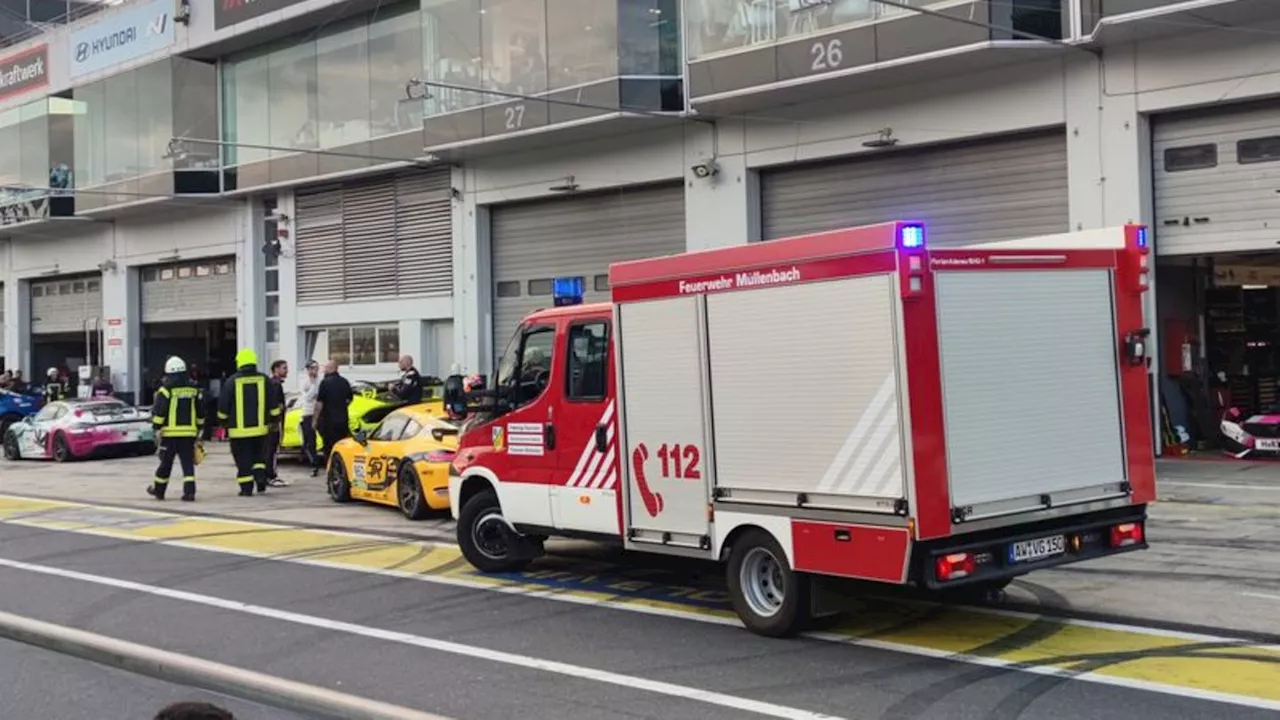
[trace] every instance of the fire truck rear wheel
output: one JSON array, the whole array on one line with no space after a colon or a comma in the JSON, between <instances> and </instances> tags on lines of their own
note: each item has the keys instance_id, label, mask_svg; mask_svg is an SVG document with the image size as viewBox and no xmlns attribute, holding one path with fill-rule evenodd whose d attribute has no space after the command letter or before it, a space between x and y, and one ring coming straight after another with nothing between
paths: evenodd
<instances>
[{"instance_id":1,"label":"fire truck rear wheel","mask_svg":"<svg viewBox=\"0 0 1280 720\"><path fill-rule=\"evenodd\" d=\"M530 563L535 552L533 546L513 546L513 543L532 543L518 535L512 530L503 516L498 497L493 490L485 490L469 499L459 514L457 529L458 543L465 558L476 568L487 573L511 572L521 570Z\"/></svg>"},{"instance_id":2,"label":"fire truck rear wheel","mask_svg":"<svg viewBox=\"0 0 1280 720\"><path fill-rule=\"evenodd\" d=\"M769 533L758 529L750 529L743 533L732 546L728 562L727 577L731 602L737 614L749 630L758 634L771 637L786 637L804 629L808 621L808 600L809 580L806 576L791 569L783 549Z\"/></svg>"}]
</instances>

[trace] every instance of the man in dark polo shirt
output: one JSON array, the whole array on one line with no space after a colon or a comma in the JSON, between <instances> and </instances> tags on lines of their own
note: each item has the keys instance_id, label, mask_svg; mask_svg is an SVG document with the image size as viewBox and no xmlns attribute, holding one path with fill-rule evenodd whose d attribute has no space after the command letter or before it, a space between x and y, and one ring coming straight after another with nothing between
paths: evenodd
<instances>
[{"instance_id":1,"label":"man in dark polo shirt","mask_svg":"<svg viewBox=\"0 0 1280 720\"><path fill-rule=\"evenodd\" d=\"M338 373L338 364L331 358L324 366L324 378L320 383L315 402L315 424L323 439L323 467L327 468L334 445L341 440L350 436L348 406L352 400L353 393L349 382ZM313 476L319 473L320 466L313 469Z\"/></svg>"}]
</instances>

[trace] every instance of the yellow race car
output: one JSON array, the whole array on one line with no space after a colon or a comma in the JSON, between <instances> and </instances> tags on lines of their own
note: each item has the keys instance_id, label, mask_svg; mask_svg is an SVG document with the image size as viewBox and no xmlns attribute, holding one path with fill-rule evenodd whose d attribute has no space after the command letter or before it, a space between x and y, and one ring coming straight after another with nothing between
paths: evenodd
<instances>
[{"instance_id":1,"label":"yellow race car","mask_svg":"<svg viewBox=\"0 0 1280 720\"><path fill-rule=\"evenodd\" d=\"M457 445L458 427L438 416L443 413L441 400L393 409L369 434L359 430L355 437L342 440L335 446L327 471L327 485L330 496L336 503L357 499L399 507L405 516L414 520L424 519L431 510L449 511L448 481Z\"/></svg>"},{"instance_id":2,"label":"yellow race car","mask_svg":"<svg viewBox=\"0 0 1280 720\"><path fill-rule=\"evenodd\" d=\"M406 404L389 391L390 382L377 384L355 380L351 385L354 397L348 409L352 435L359 431L371 432L388 413ZM302 410L298 403L302 396L298 393L291 393L286 396L286 410L279 454L300 456L303 444L301 430ZM321 449L323 442L317 433L316 452ZM443 415L443 410L438 414Z\"/></svg>"}]
</instances>

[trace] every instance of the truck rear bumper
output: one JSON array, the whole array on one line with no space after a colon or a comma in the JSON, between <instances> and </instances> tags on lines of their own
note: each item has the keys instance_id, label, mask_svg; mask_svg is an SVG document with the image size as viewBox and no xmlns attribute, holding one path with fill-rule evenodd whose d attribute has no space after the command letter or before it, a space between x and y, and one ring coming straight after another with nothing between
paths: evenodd
<instances>
[{"instance_id":1,"label":"truck rear bumper","mask_svg":"<svg viewBox=\"0 0 1280 720\"><path fill-rule=\"evenodd\" d=\"M1005 527L985 532L919 543L913 548L912 577L917 585L933 590L1004 581L1033 571L1147 548L1145 529L1146 505L1136 505L1106 511L1066 517L1027 525Z\"/></svg>"}]
</instances>

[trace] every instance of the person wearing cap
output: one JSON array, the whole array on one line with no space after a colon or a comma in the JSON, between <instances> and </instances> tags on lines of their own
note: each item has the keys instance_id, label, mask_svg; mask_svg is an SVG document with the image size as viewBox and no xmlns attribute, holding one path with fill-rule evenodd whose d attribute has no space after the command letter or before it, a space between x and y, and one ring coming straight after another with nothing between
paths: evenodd
<instances>
[{"instance_id":1,"label":"person wearing cap","mask_svg":"<svg viewBox=\"0 0 1280 720\"><path fill-rule=\"evenodd\" d=\"M252 496L256 487L259 493L265 493L267 486L267 458L270 427L282 418L284 405L283 393L279 385L269 381L268 377L257 369L258 357L252 349L240 349L235 358L237 371L229 377L220 392L218 418L226 430L237 469L237 479L241 496Z\"/></svg>"},{"instance_id":2,"label":"person wearing cap","mask_svg":"<svg viewBox=\"0 0 1280 720\"><path fill-rule=\"evenodd\" d=\"M313 471L319 466L319 458L317 450L317 437L315 421L315 406L320 384L319 373L319 365L316 360L312 359L305 364L306 375L303 380L301 395L299 402L301 413L300 429L303 443L302 447L304 456Z\"/></svg>"},{"instance_id":3,"label":"person wearing cap","mask_svg":"<svg viewBox=\"0 0 1280 720\"><path fill-rule=\"evenodd\" d=\"M159 462L153 485L147 487L147 493L158 500L164 500L175 457L179 460L183 474L183 501L194 502L196 489L195 466L196 445L204 419L202 393L190 380L185 362L175 355L165 362L165 375L161 387L157 390L152 412L152 421L160 440Z\"/></svg>"}]
</instances>

